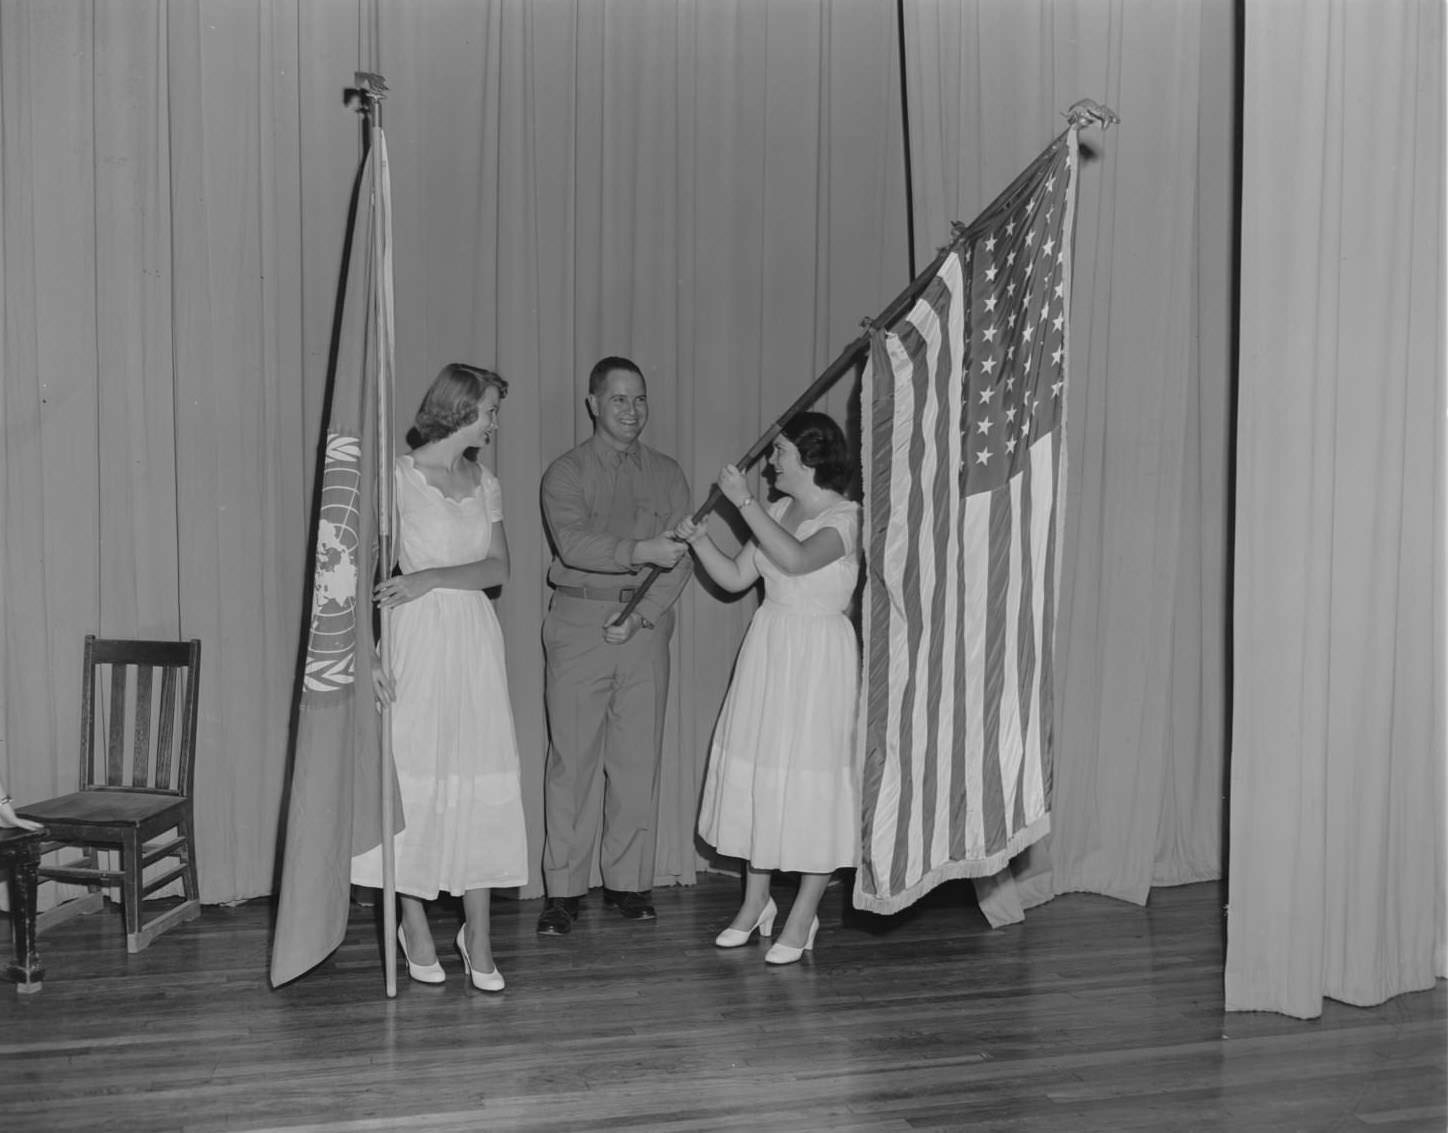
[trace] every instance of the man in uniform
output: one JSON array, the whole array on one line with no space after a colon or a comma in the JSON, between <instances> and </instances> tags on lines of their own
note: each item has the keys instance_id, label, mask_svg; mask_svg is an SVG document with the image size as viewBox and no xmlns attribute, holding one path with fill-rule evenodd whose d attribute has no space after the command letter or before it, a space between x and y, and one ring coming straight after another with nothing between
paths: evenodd
<instances>
[{"instance_id":1,"label":"man in uniform","mask_svg":"<svg viewBox=\"0 0 1448 1133\"><path fill-rule=\"evenodd\" d=\"M665 534L691 510L689 486L677 462L638 441L648 417L646 385L638 366L624 357L605 357L590 372L587 403L594 422L594 436L552 462L541 485L542 509L555 556L547 575L554 591L543 626L549 742L544 787L545 835L543 870L547 899L536 929L542 935L570 933L588 885L593 850L602 824L601 865L605 905L636 921L655 918L650 896L654 866L663 729L669 678L669 643L674 622L673 605L692 572L685 546ZM615 625L615 621L649 566L663 569L633 613Z\"/></svg>"}]
</instances>

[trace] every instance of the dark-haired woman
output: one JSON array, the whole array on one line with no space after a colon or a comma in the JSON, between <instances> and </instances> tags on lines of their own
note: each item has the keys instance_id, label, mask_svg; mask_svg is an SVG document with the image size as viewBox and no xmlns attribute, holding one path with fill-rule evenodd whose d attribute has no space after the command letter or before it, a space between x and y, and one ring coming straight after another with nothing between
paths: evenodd
<instances>
[{"instance_id":1,"label":"dark-haired woman","mask_svg":"<svg viewBox=\"0 0 1448 1133\"><path fill-rule=\"evenodd\" d=\"M517 746L507 684L502 632L486 590L508 580L509 557L497 477L468 453L492 442L507 382L491 371L455 364L444 367L425 396L408 436L412 451L397 458L394 471L400 573L379 583L373 595L377 604L390 612L391 674L382 674L383 695L391 694L393 748L405 825L396 838L396 884L403 910L398 933L411 978L428 984L444 981L423 903L444 892L462 897L466 921L455 941L475 988L500 992L505 983L493 960L489 928L490 889L520 885L527 881L527 852ZM380 848L353 859L352 880L359 884L381 887Z\"/></svg>"},{"instance_id":2,"label":"dark-haired woman","mask_svg":"<svg viewBox=\"0 0 1448 1133\"><path fill-rule=\"evenodd\" d=\"M813 947L818 925L817 906L834 869L856 865L858 849L858 788L853 747L859 668L856 637L847 613L858 575L859 507L844 496L849 478L848 450L840 427L826 414L804 413L792 418L776 441L769 461L780 498L766 508L753 498L742 473L732 464L723 469L717 483L748 526L754 539L733 559L723 553L700 525L686 519L674 533L689 543L702 566L720 586L739 592L763 577L765 595L748 628L713 738L699 821L699 834L721 853L747 861L744 901L735 919L714 941L720 948L743 946L757 929L762 937L772 936L777 910L769 889L773 869L800 873L799 891L781 933L764 958L769 964L791 964Z\"/></svg>"}]
</instances>

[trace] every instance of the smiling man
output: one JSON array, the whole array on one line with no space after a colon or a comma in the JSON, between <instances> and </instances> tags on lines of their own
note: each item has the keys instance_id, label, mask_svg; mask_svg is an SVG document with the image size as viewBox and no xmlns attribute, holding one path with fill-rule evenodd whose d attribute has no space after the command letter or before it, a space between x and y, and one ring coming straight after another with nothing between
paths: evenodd
<instances>
[{"instance_id":1,"label":"smiling man","mask_svg":"<svg viewBox=\"0 0 1448 1133\"><path fill-rule=\"evenodd\" d=\"M690 512L690 488L677 462L638 441L649 415L646 384L637 364L617 356L599 360L589 375L587 403L594 425L594 436L551 463L541 485L542 511L554 554L548 577L554 592L543 624L549 740L544 789L545 835L543 870L547 899L536 930L543 935L570 933L588 885L592 854L602 824L601 860L605 905L636 921L655 918L650 899L655 857L659 780L674 604L692 571L683 545L665 534ZM616 626L613 622L650 565L664 570L633 612Z\"/></svg>"}]
</instances>

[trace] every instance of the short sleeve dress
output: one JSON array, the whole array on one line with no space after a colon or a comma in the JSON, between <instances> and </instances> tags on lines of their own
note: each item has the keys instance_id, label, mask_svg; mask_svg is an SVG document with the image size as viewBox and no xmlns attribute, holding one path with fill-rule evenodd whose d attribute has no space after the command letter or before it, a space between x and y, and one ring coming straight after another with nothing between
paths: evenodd
<instances>
[{"instance_id":1,"label":"short sleeve dress","mask_svg":"<svg viewBox=\"0 0 1448 1133\"><path fill-rule=\"evenodd\" d=\"M516 737L508 690L502 632L490 598L481 590L438 589L393 609L391 653L395 698L391 711L393 750L405 824L395 841L397 891L428 900L443 892L460 895L470 889L517 886L527 882L527 845ZM399 520L399 561L404 573L480 560L490 549L495 522L502 518L500 483L484 465L478 489L466 499L453 500L430 484L407 453L397 458L394 479ZM352 880L358 884L381 887L381 847L353 859Z\"/></svg>"},{"instance_id":2,"label":"short sleeve dress","mask_svg":"<svg viewBox=\"0 0 1448 1133\"><path fill-rule=\"evenodd\" d=\"M826 525L840 531L845 555L817 571L795 577L785 573L756 545L754 556L764 582L764 599L748 627L714 734L700 809L699 834L722 854L747 860L754 868L823 873L857 864L859 844L859 785L854 749L860 650L847 612L858 579L859 505L842 500L800 524L794 535L802 541ZM770 514L778 521L790 502L784 498L771 505Z\"/></svg>"}]
</instances>

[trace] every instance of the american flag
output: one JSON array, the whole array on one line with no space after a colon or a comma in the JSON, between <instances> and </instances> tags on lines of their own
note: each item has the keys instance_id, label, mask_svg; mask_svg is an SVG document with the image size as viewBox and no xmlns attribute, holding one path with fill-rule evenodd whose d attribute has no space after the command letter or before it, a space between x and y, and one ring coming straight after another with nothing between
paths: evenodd
<instances>
[{"instance_id":1,"label":"american flag","mask_svg":"<svg viewBox=\"0 0 1448 1133\"><path fill-rule=\"evenodd\" d=\"M911 309L897 322L872 333L862 392L866 590L862 611L864 663L858 734L863 806L861 864L856 877L856 906L885 914L905 908L945 879L993 874L1049 830L1053 713L1052 642L1058 580L1065 456L1063 441L1077 130L1063 132L955 242Z\"/></svg>"}]
</instances>

